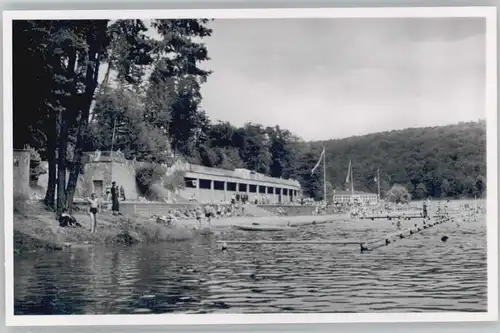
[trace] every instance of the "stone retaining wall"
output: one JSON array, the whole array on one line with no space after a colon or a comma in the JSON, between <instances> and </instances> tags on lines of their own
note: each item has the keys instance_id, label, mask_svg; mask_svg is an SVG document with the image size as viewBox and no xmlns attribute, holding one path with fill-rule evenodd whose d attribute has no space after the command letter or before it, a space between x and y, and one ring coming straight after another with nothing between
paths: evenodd
<instances>
[{"instance_id":1,"label":"stone retaining wall","mask_svg":"<svg viewBox=\"0 0 500 333\"><path fill-rule=\"evenodd\" d=\"M195 208L200 204L194 203L179 203L175 204L171 203L151 202L120 202L120 211L125 214L131 214L150 215L154 214L159 215L166 215L171 209L178 209L182 211ZM267 205L258 205L257 207L267 210L270 216L274 214L277 208L280 207L290 216L311 215L314 208L310 206ZM229 206L227 203L222 206Z\"/></svg>"}]
</instances>

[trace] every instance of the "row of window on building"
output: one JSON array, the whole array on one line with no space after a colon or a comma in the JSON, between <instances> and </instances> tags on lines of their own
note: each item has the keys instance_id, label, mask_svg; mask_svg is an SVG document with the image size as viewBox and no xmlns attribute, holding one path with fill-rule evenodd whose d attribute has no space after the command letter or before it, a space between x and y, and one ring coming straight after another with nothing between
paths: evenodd
<instances>
[{"instance_id":1,"label":"row of window on building","mask_svg":"<svg viewBox=\"0 0 500 333\"><path fill-rule=\"evenodd\" d=\"M218 181L205 179L201 179L185 178L186 187L191 188L212 189L212 181L213 183L213 190L219 190L224 191L224 190L236 192L248 193L271 194L275 194L287 196L298 196L298 191L293 189L281 188L250 184L231 182Z\"/></svg>"}]
</instances>

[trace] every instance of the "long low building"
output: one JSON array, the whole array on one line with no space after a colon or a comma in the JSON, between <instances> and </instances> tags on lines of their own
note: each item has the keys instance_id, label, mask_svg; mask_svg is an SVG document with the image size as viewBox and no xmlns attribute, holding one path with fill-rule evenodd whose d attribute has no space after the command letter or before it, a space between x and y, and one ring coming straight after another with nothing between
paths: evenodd
<instances>
[{"instance_id":1,"label":"long low building","mask_svg":"<svg viewBox=\"0 0 500 333\"><path fill-rule=\"evenodd\" d=\"M250 201L254 201L256 198L261 200L264 198L271 203L276 203L295 202L299 196L301 191L301 187L299 182L294 180L270 177L245 169L226 170L190 164L185 168L185 179L186 187L178 192L183 197L190 197L194 196L198 201L229 201L233 195L240 194L244 194L248 195Z\"/></svg>"},{"instance_id":2,"label":"long low building","mask_svg":"<svg viewBox=\"0 0 500 333\"><path fill-rule=\"evenodd\" d=\"M371 204L376 204L378 201L378 196L377 194L358 191L350 192L352 191L336 191L333 195L333 202L347 203L352 201L356 201Z\"/></svg>"},{"instance_id":3,"label":"long low building","mask_svg":"<svg viewBox=\"0 0 500 333\"><path fill-rule=\"evenodd\" d=\"M293 180L269 177L246 169L226 170L179 162L167 169L167 175L177 170L182 171L184 175L185 187L178 189L175 194L164 190L167 197L188 200L193 197L200 202L211 202L230 201L232 196L238 194L247 194L250 201L257 199L271 203L280 203L295 202L301 192L300 182ZM141 195L136 183L136 169L144 163L126 160L121 152L90 152L85 154L84 161L84 171L79 177L75 197L84 198L95 192L98 196L103 196L110 186L112 181L116 181L117 185L123 187L127 200L138 200ZM38 191L43 192L47 185L47 172L38 179ZM42 163L42 167L47 168L47 163Z\"/></svg>"}]
</instances>

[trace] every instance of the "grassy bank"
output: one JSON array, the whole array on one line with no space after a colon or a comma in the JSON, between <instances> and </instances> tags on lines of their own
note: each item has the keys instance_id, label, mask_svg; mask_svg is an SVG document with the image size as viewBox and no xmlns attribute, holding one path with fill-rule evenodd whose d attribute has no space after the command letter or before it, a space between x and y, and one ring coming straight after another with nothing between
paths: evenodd
<instances>
[{"instance_id":1,"label":"grassy bank","mask_svg":"<svg viewBox=\"0 0 500 333\"><path fill-rule=\"evenodd\" d=\"M141 243L155 243L167 241L181 241L188 240L207 231L193 230L198 224L194 219L183 219L178 221L175 226L165 226L140 215L131 215L113 216L110 211L97 214L97 233L90 233L90 218L86 211L78 210L72 214L83 227L60 227L58 222L55 218L54 212L48 211L43 204L16 200L14 210L14 251L18 253L40 249L51 250L60 250L66 247L78 247L96 245L130 244ZM341 214L333 215L285 216L238 216L212 220L211 226L213 231L226 229L234 225L248 225L257 224L277 226L296 226L325 223L346 220L346 216Z\"/></svg>"},{"instance_id":2,"label":"grassy bank","mask_svg":"<svg viewBox=\"0 0 500 333\"><path fill-rule=\"evenodd\" d=\"M73 215L82 227L60 227L58 222L55 218L54 212L49 211L40 203L19 202L15 204L14 215L14 251L18 253L40 249L51 250L60 250L66 247L72 247L96 245L131 244L144 242L151 243L169 241L178 241L189 240L195 236L194 230L185 226L177 227L169 227L159 224L154 221L138 216L114 216L109 212L103 212L98 214L96 233L90 233L90 219L88 214L84 211L75 212Z\"/></svg>"}]
</instances>

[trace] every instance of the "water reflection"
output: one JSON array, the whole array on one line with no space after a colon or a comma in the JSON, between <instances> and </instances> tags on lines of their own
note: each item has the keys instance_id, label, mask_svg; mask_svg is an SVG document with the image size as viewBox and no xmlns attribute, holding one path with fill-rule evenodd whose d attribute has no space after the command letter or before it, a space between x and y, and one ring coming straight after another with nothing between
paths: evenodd
<instances>
[{"instance_id":1,"label":"water reflection","mask_svg":"<svg viewBox=\"0 0 500 333\"><path fill-rule=\"evenodd\" d=\"M360 254L357 246L308 245L244 245L231 247L223 253L215 242L217 236L203 237L194 241L130 247L77 249L56 253L34 253L15 258L15 314L97 314L186 312L195 313L218 312L352 312L459 311L486 311L486 231L484 218L474 222L441 225L372 252ZM224 239L336 239L349 238L370 239L394 231L393 223L386 221L358 221L352 222L302 227L297 232L284 234L268 233L225 232ZM445 243L439 239L446 234L450 239ZM407 227L416 223L407 221Z\"/></svg>"}]
</instances>

